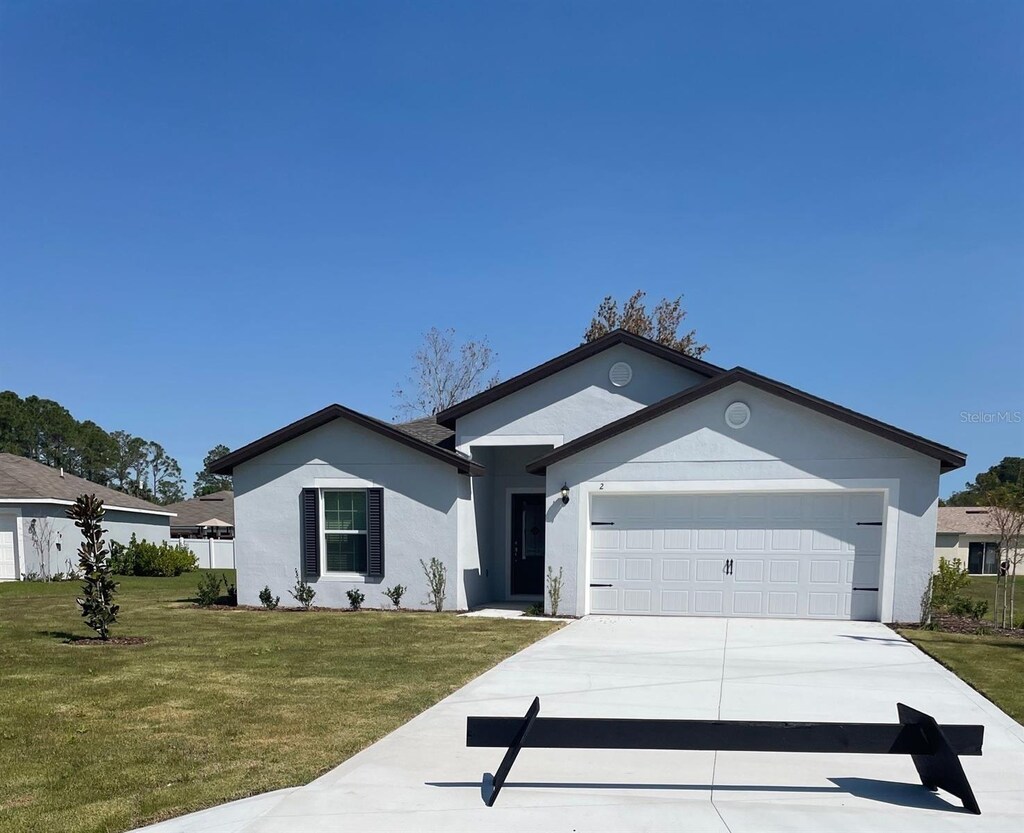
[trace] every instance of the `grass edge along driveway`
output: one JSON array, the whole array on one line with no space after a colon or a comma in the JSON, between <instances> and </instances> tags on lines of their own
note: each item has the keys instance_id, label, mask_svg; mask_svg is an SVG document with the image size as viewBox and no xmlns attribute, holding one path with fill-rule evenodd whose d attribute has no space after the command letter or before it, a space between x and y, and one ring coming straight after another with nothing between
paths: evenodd
<instances>
[{"instance_id":1,"label":"grass edge along driveway","mask_svg":"<svg viewBox=\"0 0 1024 833\"><path fill-rule=\"evenodd\" d=\"M149 637L142 646L72 646L65 641L70 635L89 636L73 601L79 584L4 583L0 591L0 831L119 831L270 790L307 783L426 709L479 674L557 628L557 623L474 618L432 613L200 610L191 604L199 573L173 578L120 578L122 611L112 634Z\"/></svg>"},{"instance_id":2,"label":"grass edge along driveway","mask_svg":"<svg viewBox=\"0 0 1024 833\"><path fill-rule=\"evenodd\" d=\"M950 670L1017 721L1024 725L1024 640L995 635L959 634L925 630L900 628L899 633L928 655Z\"/></svg>"}]
</instances>

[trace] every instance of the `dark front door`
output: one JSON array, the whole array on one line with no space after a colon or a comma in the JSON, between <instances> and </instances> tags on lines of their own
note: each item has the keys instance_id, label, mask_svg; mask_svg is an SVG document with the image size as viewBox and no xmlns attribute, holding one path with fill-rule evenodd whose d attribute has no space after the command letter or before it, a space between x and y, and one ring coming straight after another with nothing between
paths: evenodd
<instances>
[{"instance_id":1,"label":"dark front door","mask_svg":"<svg viewBox=\"0 0 1024 833\"><path fill-rule=\"evenodd\" d=\"M543 595L544 573L545 499L543 494L513 494L511 501L511 595Z\"/></svg>"}]
</instances>

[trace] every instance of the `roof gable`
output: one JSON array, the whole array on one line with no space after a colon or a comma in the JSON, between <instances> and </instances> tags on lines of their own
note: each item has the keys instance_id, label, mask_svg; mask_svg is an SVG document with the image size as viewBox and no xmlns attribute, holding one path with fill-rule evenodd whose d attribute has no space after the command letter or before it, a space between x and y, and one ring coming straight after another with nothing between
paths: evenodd
<instances>
[{"instance_id":1,"label":"roof gable","mask_svg":"<svg viewBox=\"0 0 1024 833\"><path fill-rule=\"evenodd\" d=\"M558 447L527 466L527 472L540 475L550 465L709 395L737 383L744 383L845 423L939 460L942 473L961 467L966 463L966 455L958 451L763 376L738 366L703 383L671 396Z\"/></svg>"},{"instance_id":2,"label":"roof gable","mask_svg":"<svg viewBox=\"0 0 1024 833\"><path fill-rule=\"evenodd\" d=\"M460 473L475 476L482 474L484 470L482 466L455 452L440 447L398 427L337 404L333 404L248 444L220 458L209 467L210 472L216 474L231 474L235 466L254 458L286 442L337 419L342 419L356 424L457 468Z\"/></svg>"},{"instance_id":3,"label":"roof gable","mask_svg":"<svg viewBox=\"0 0 1024 833\"><path fill-rule=\"evenodd\" d=\"M437 423L453 430L457 419L557 373L569 367L619 344L624 344L688 369L702 376L710 378L725 372L722 368L684 354L653 341L623 330L617 329L594 341L587 343L512 378L496 385L437 414Z\"/></svg>"}]
</instances>

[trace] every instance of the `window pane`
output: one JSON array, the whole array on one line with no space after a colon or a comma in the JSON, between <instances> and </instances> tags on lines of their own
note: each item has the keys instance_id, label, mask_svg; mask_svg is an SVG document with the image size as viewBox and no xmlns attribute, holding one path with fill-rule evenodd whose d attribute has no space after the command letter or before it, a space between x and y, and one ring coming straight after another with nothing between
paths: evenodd
<instances>
[{"instance_id":1,"label":"window pane","mask_svg":"<svg viewBox=\"0 0 1024 833\"><path fill-rule=\"evenodd\" d=\"M365 535L333 534L327 534L325 538L326 558L326 568L328 572L348 572L365 573L367 569L367 540Z\"/></svg>"},{"instance_id":2,"label":"window pane","mask_svg":"<svg viewBox=\"0 0 1024 833\"><path fill-rule=\"evenodd\" d=\"M362 491L325 491L324 496L324 514L325 530L347 530L366 531L366 493Z\"/></svg>"}]
</instances>

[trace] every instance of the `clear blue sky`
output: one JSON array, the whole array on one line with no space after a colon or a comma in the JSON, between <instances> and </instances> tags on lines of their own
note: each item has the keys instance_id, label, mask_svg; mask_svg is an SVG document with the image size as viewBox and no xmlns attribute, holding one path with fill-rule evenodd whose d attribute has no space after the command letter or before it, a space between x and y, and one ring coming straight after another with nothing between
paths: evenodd
<instances>
[{"instance_id":1,"label":"clear blue sky","mask_svg":"<svg viewBox=\"0 0 1024 833\"><path fill-rule=\"evenodd\" d=\"M1024 453L1024 426L963 423L960 412L1024 409L1022 349L1024 238L1024 2L577 2L314 3L5 0L0 15L0 387L60 400L78 417L161 441L191 475L218 441L236 447L332 401L387 418L422 331L434 325L490 340L507 377L576 345L593 309L604 294L684 295L691 321L720 366L742 365L968 452L968 468L943 478L943 494L1006 455Z\"/></svg>"}]
</instances>

